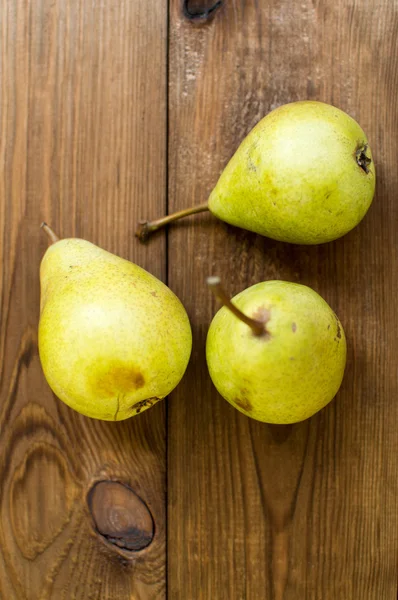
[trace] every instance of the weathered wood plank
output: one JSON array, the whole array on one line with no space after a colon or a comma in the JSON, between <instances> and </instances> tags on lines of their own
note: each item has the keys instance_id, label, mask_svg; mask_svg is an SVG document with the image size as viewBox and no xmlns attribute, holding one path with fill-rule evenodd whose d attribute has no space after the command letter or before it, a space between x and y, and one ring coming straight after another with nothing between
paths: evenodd
<instances>
[{"instance_id":1,"label":"weathered wood plank","mask_svg":"<svg viewBox=\"0 0 398 600\"><path fill-rule=\"evenodd\" d=\"M163 405L124 423L105 423L85 418L70 410L52 395L42 375L37 349L37 328L39 312L39 264L48 242L39 227L45 218L61 236L80 236L145 267L164 280L166 275L165 241L159 238L146 250L133 240L134 224L146 210L164 212L166 204L166 97L167 3L163 0L106 2L47 0L1 2L1 135L0 142L1 256L3 263L1 291L0 516L0 597L9 600L69 599L152 599L165 597L165 415ZM113 485L102 498L104 515L93 515L105 534L107 519L118 529L127 521L134 523L137 503L142 499L155 523L154 541L143 551L128 550L131 538L113 543L116 533L103 538L95 529L86 496L97 480L116 480L128 486L122 498Z\"/></svg>"},{"instance_id":2,"label":"weathered wood plank","mask_svg":"<svg viewBox=\"0 0 398 600\"><path fill-rule=\"evenodd\" d=\"M212 21L195 28L183 15L180 0L172 0L170 17L169 178L169 212L205 201L219 174L243 137L264 114L280 104L300 99L316 99L335 104L357 119L368 134L377 161L378 181L376 201L362 224L345 238L321 247L298 247L277 243L222 224L209 215L198 216L169 229L169 283L185 304L194 324L194 351L189 372L169 402L168 437L168 565L169 596L174 599L210 599L334 600L338 599L394 600L397 593L397 389L398 320L393 300L398 284L397 243L398 205L396 201L397 178L398 112L396 100L398 7L397 2L303 2L243 0L225 2ZM349 351L346 375L340 394L330 406L307 422L279 430L244 418L216 394L207 372L204 353L206 331L217 307L205 286L205 276L219 274L232 294L260 280L278 278L304 283L316 289L339 314L347 333Z\"/></svg>"}]
</instances>

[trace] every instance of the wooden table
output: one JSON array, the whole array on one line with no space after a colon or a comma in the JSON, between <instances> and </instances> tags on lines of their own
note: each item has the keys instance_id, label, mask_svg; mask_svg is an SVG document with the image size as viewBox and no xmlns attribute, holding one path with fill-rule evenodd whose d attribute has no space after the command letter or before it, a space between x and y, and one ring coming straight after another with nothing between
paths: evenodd
<instances>
[{"instance_id":1,"label":"wooden table","mask_svg":"<svg viewBox=\"0 0 398 600\"><path fill-rule=\"evenodd\" d=\"M398 532L398 383L397 379L398 203L398 0L300 0L227 0L207 17L193 19L188 15L211 5L192 1L184 14L179 0L1 0L1 139L1 294L0 597L4 600L139 600L168 598L175 600L393 600L397 598ZM39 264L48 243L38 227L45 218L61 236L80 236L141 265L168 283L186 306L193 326L194 348L187 374L169 400L126 422L108 423L91 420L72 411L54 397L44 379L38 358ZM317 247L299 247L275 242L228 226L204 214L157 235L144 247L133 237L138 220L204 202L236 146L259 119L272 108L297 99L318 99L337 105L358 120L370 138L378 173L377 195L366 219L352 232L337 242ZM231 294L264 279L279 278L310 285L325 297L342 319L348 338L348 364L342 388L334 402L309 421L289 427L270 427L242 416L217 394L205 369L204 338L217 307L204 283L209 274L221 274ZM105 537L98 532L93 518L93 490L108 527ZM154 538L141 523L154 521Z\"/></svg>"}]
</instances>

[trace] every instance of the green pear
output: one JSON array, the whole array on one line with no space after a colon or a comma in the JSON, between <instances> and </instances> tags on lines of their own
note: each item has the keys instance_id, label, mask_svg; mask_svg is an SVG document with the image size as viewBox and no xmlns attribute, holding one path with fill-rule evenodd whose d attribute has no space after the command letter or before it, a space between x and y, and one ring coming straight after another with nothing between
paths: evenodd
<instances>
[{"instance_id":1,"label":"green pear","mask_svg":"<svg viewBox=\"0 0 398 600\"><path fill-rule=\"evenodd\" d=\"M311 416L328 404L335 396L342 382L346 361L346 342L343 328L337 316L321 296L307 286L281 281L266 281L245 289L230 301L220 286L219 278L209 278L209 283L224 305L215 316L208 331L206 347L206 355L210 376L219 393L238 410L253 418L267 423L288 424L301 421Z\"/></svg>"},{"instance_id":2,"label":"green pear","mask_svg":"<svg viewBox=\"0 0 398 600\"><path fill-rule=\"evenodd\" d=\"M317 244L331 241L344 235L356 226L365 215L373 199L375 187L375 169L366 135L356 121L338 108L324 103L312 101L302 101L284 105L272 111L257 124L244 140L222 173L207 203L180 212L152 222L142 222L137 232L139 239L144 242L152 232L177 219L192 214L208 210L220 219L228 223L280 241L302 244Z\"/></svg>"},{"instance_id":3,"label":"green pear","mask_svg":"<svg viewBox=\"0 0 398 600\"><path fill-rule=\"evenodd\" d=\"M54 242L45 253L40 267L41 295L39 334L39 354L45 376L54 393L69 406L86 416L106 420L122 420L142 412L170 393L180 381L186 369L191 352L192 338L188 317L181 303L167 286L143 269L84 240L75 238L59 240L48 226L44 224L45 229Z\"/></svg>"}]
</instances>

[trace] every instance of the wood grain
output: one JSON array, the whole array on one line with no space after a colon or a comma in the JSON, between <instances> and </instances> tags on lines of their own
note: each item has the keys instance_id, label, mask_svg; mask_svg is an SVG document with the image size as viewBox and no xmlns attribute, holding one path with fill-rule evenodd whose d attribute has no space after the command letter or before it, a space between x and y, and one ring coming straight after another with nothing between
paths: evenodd
<instances>
[{"instance_id":1,"label":"wood grain","mask_svg":"<svg viewBox=\"0 0 398 600\"><path fill-rule=\"evenodd\" d=\"M195 28L182 12L179 0L170 1L169 124L169 212L206 200L220 173L244 136L262 116L280 104L301 99L316 99L335 104L356 118L367 133L377 161L378 182L375 202L362 224L341 240L319 247L288 246L228 226L205 214L169 228L169 282L187 308L193 324L194 349L189 372L169 402L168 429L168 585L170 599L258 600L394 600L397 596L398 533L397 438L397 382L398 320L393 300L398 284L398 219L396 158L398 151L397 60L398 2L304 0L298 4L287 0L232 0L224 3L211 21ZM312 285L331 305L343 321L348 340L348 365L340 394L327 408L307 422L284 428L270 427L245 418L219 397L212 386L205 365L204 347L207 328L217 308L204 284L208 275L221 275L232 295L258 281L275 278Z\"/></svg>"},{"instance_id":2,"label":"wood grain","mask_svg":"<svg viewBox=\"0 0 398 600\"><path fill-rule=\"evenodd\" d=\"M37 350L39 299L38 268L47 243L38 226L46 218L61 236L80 236L134 261L169 283L188 309L194 329L194 352L187 375L168 404L168 596L174 600L391 600L397 597L398 532L397 445L397 380L398 320L393 302L398 284L398 221L396 157L398 153L397 60L398 3L394 0L348 1L231 0L209 13L212 2L189 1L189 13L202 15L191 20L181 0L167 0L127 1L0 0L0 126L0 210L2 274L0 280L0 598L10 600L72 600L157 599L166 597L166 453L165 404L161 404L125 423L101 423L75 414L52 395L42 375ZM159 216L166 208L167 178L170 211L203 202L241 139L266 112L282 103L305 98L329 101L353 115L367 132L376 158L378 177L376 200L364 222L344 239L321 247L305 248L280 244L228 226L205 214L169 229L167 260L165 234L157 234L145 248L132 236L138 219ZM219 273L232 295L258 280L281 278L309 284L325 297L342 319L349 343L348 367L341 392L331 405L308 422L288 427L269 427L243 417L218 396L210 382L204 359L205 332L217 307L205 285L206 276ZM167 113L167 55L169 84Z\"/></svg>"},{"instance_id":3,"label":"wood grain","mask_svg":"<svg viewBox=\"0 0 398 600\"><path fill-rule=\"evenodd\" d=\"M66 407L51 394L42 374L37 351L37 329L39 310L39 264L48 243L39 226L45 218L61 236L80 236L143 266L164 280L166 275L165 240L160 238L145 250L133 238L135 222L146 212L166 210L166 95L167 5L165 0L134 1L44 0L1 0L1 60L0 213L1 225L0 256L2 260L0 342L1 365L0 444L0 598L9 600L154 599L165 597L165 410L162 404L128 422L106 423L84 418ZM126 525L142 527L146 543L134 548L102 533L111 533L106 516L115 524L122 514ZM89 493L98 481L106 482L108 494L102 499L105 516L88 503ZM129 500L114 493L116 485L130 491ZM154 532L148 532L148 514L154 520Z\"/></svg>"}]
</instances>

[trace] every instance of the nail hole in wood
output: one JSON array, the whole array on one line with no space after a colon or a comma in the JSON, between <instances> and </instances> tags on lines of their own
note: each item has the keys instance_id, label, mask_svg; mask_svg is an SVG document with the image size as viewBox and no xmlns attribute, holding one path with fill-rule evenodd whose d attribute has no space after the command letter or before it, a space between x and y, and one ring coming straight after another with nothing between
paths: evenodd
<instances>
[{"instance_id":1,"label":"nail hole in wood","mask_svg":"<svg viewBox=\"0 0 398 600\"><path fill-rule=\"evenodd\" d=\"M183 5L183 11L184 17L193 23L198 24L209 22L214 16L223 3L223 0L219 0L212 5L207 8L203 6L203 0L200 2L193 0L184 0Z\"/></svg>"}]
</instances>

